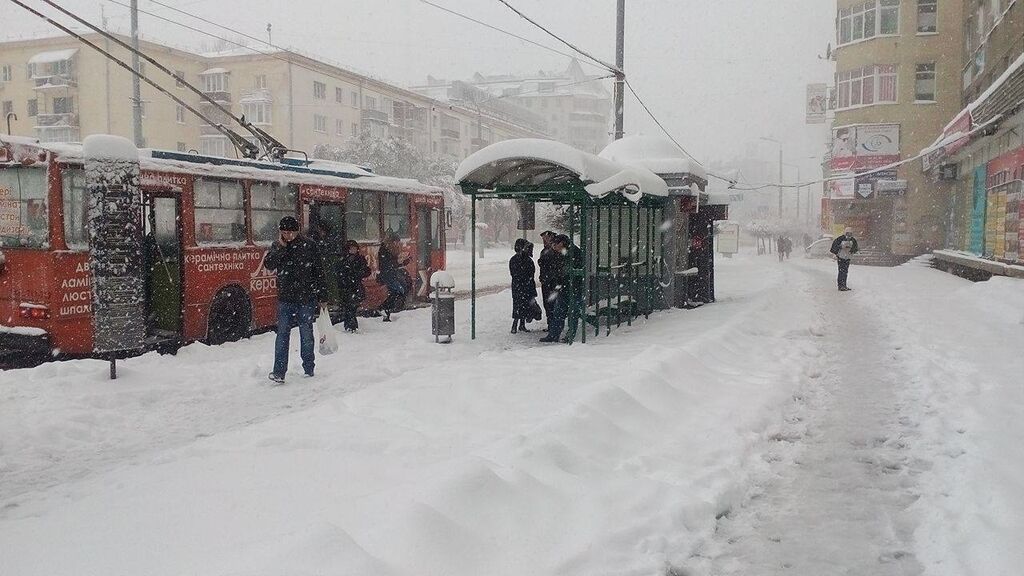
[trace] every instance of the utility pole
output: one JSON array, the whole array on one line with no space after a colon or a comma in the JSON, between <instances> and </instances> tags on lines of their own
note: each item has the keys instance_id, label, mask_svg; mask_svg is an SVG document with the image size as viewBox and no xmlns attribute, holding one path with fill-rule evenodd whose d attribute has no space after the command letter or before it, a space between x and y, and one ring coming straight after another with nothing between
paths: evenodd
<instances>
[{"instance_id":1,"label":"utility pole","mask_svg":"<svg viewBox=\"0 0 1024 576\"><path fill-rule=\"evenodd\" d=\"M783 152L781 142L779 145L779 168L778 173L779 173L778 196L778 218L781 220L783 216L783 189L782 185L783 179Z\"/></svg>"},{"instance_id":2,"label":"utility pole","mask_svg":"<svg viewBox=\"0 0 1024 576\"><path fill-rule=\"evenodd\" d=\"M616 51L616 65L619 71L616 74L614 89L615 123L614 134L614 140L622 139L624 133L624 82L625 78L624 73L624 35L625 13L625 0L617 0L617 28Z\"/></svg>"},{"instance_id":3,"label":"utility pole","mask_svg":"<svg viewBox=\"0 0 1024 576\"><path fill-rule=\"evenodd\" d=\"M136 146L141 148L145 146L142 122L142 105L140 80L138 75L133 75L132 84L133 121L134 131L134 142ZM130 22L131 24L131 35L132 47L137 51L139 47L138 12L138 0L131 0L130 8L131 12ZM140 73L140 58L137 52L133 52L132 61L132 66L136 74Z\"/></svg>"}]
</instances>

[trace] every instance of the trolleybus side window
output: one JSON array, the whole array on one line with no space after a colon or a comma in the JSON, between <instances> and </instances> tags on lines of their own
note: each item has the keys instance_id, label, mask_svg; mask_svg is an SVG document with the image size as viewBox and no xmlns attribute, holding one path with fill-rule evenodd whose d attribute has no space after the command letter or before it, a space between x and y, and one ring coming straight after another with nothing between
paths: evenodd
<instances>
[{"instance_id":1,"label":"trolleybus side window","mask_svg":"<svg viewBox=\"0 0 1024 576\"><path fill-rule=\"evenodd\" d=\"M243 200L243 187L240 182L225 180L212 180L200 178L195 180L194 189L195 213L195 231L197 244L212 244L241 243L245 241L245 218Z\"/></svg>"},{"instance_id":2,"label":"trolleybus side window","mask_svg":"<svg viewBox=\"0 0 1024 576\"><path fill-rule=\"evenodd\" d=\"M384 227L386 231L391 231L396 233L402 238L409 238L411 234L410 225L410 203L407 195L395 193L386 193L384 196Z\"/></svg>"},{"instance_id":3,"label":"trolleybus side window","mask_svg":"<svg viewBox=\"0 0 1024 576\"><path fill-rule=\"evenodd\" d=\"M346 211L346 231L349 239L360 241L380 241L380 214L377 194L373 192L350 191L347 196Z\"/></svg>"},{"instance_id":4,"label":"trolleybus side window","mask_svg":"<svg viewBox=\"0 0 1024 576\"><path fill-rule=\"evenodd\" d=\"M65 168L62 172L63 213L65 240L68 248L72 250L88 250L88 222L87 218L88 204L88 192L85 179L85 170L76 168Z\"/></svg>"},{"instance_id":5,"label":"trolleybus side window","mask_svg":"<svg viewBox=\"0 0 1024 576\"><path fill-rule=\"evenodd\" d=\"M41 168L12 167L0 170L0 246L13 247L47 248L49 244L46 170Z\"/></svg>"},{"instance_id":6,"label":"trolleybus side window","mask_svg":"<svg viewBox=\"0 0 1024 576\"><path fill-rule=\"evenodd\" d=\"M267 183L253 183L250 188L250 198L252 214L252 228L253 240L258 244L271 244L278 236L278 225L281 218L285 216L294 216L296 208L297 187L293 185L283 186Z\"/></svg>"}]
</instances>

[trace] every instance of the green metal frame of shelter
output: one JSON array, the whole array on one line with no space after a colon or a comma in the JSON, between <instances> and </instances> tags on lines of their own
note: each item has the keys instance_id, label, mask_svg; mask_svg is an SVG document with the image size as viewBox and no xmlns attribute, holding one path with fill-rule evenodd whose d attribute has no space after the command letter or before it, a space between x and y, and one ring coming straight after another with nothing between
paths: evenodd
<instances>
[{"instance_id":1,"label":"green metal frame of shelter","mask_svg":"<svg viewBox=\"0 0 1024 576\"><path fill-rule=\"evenodd\" d=\"M662 253L665 231L665 208L670 198L644 195L638 202L631 201L618 192L600 198L594 197L585 190L585 183L575 178L562 174L539 185L498 186L493 189L480 189L472 184L460 183L463 193L471 197L471 338L476 338L476 204L480 199L502 199L531 202L546 202L567 207L569 219L568 234L582 251L583 268L570 268L570 278L580 278L580 282L570 282L565 339L573 343L578 335L585 344L589 324L597 337L603 328L608 335L612 326L631 325L634 318L665 307L661 281L665 272Z\"/></svg>"}]
</instances>

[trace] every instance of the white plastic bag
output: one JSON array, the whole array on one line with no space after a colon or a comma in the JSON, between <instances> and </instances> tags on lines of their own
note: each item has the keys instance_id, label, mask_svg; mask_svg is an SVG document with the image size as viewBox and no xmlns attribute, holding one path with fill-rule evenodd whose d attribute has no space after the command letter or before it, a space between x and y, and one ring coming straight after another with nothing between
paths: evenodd
<instances>
[{"instance_id":1,"label":"white plastic bag","mask_svg":"<svg viewBox=\"0 0 1024 576\"><path fill-rule=\"evenodd\" d=\"M321 307L319 315L315 323L316 335L319 347L319 353L322 355L329 355L338 351L339 346L336 333L332 326L329 313L327 307Z\"/></svg>"}]
</instances>

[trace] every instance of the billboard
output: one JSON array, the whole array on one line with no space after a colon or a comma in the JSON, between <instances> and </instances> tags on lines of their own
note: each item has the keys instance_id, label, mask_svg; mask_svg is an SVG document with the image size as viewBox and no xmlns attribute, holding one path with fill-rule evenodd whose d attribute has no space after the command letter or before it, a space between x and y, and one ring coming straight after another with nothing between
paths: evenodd
<instances>
[{"instance_id":1,"label":"billboard","mask_svg":"<svg viewBox=\"0 0 1024 576\"><path fill-rule=\"evenodd\" d=\"M840 179L829 181L830 193L829 197L833 199L851 199L855 197L855 183L856 181L852 174L847 177L840 176Z\"/></svg>"},{"instance_id":2,"label":"billboard","mask_svg":"<svg viewBox=\"0 0 1024 576\"><path fill-rule=\"evenodd\" d=\"M833 130L833 136L831 152L831 167L833 171L843 172L875 169L900 161L900 126L896 124L870 124L837 128Z\"/></svg>"},{"instance_id":3,"label":"billboard","mask_svg":"<svg viewBox=\"0 0 1024 576\"><path fill-rule=\"evenodd\" d=\"M822 82L821 84L811 84L807 85L806 96L806 124L823 124L826 120L826 112L828 101L827 92L828 86Z\"/></svg>"}]
</instances>

